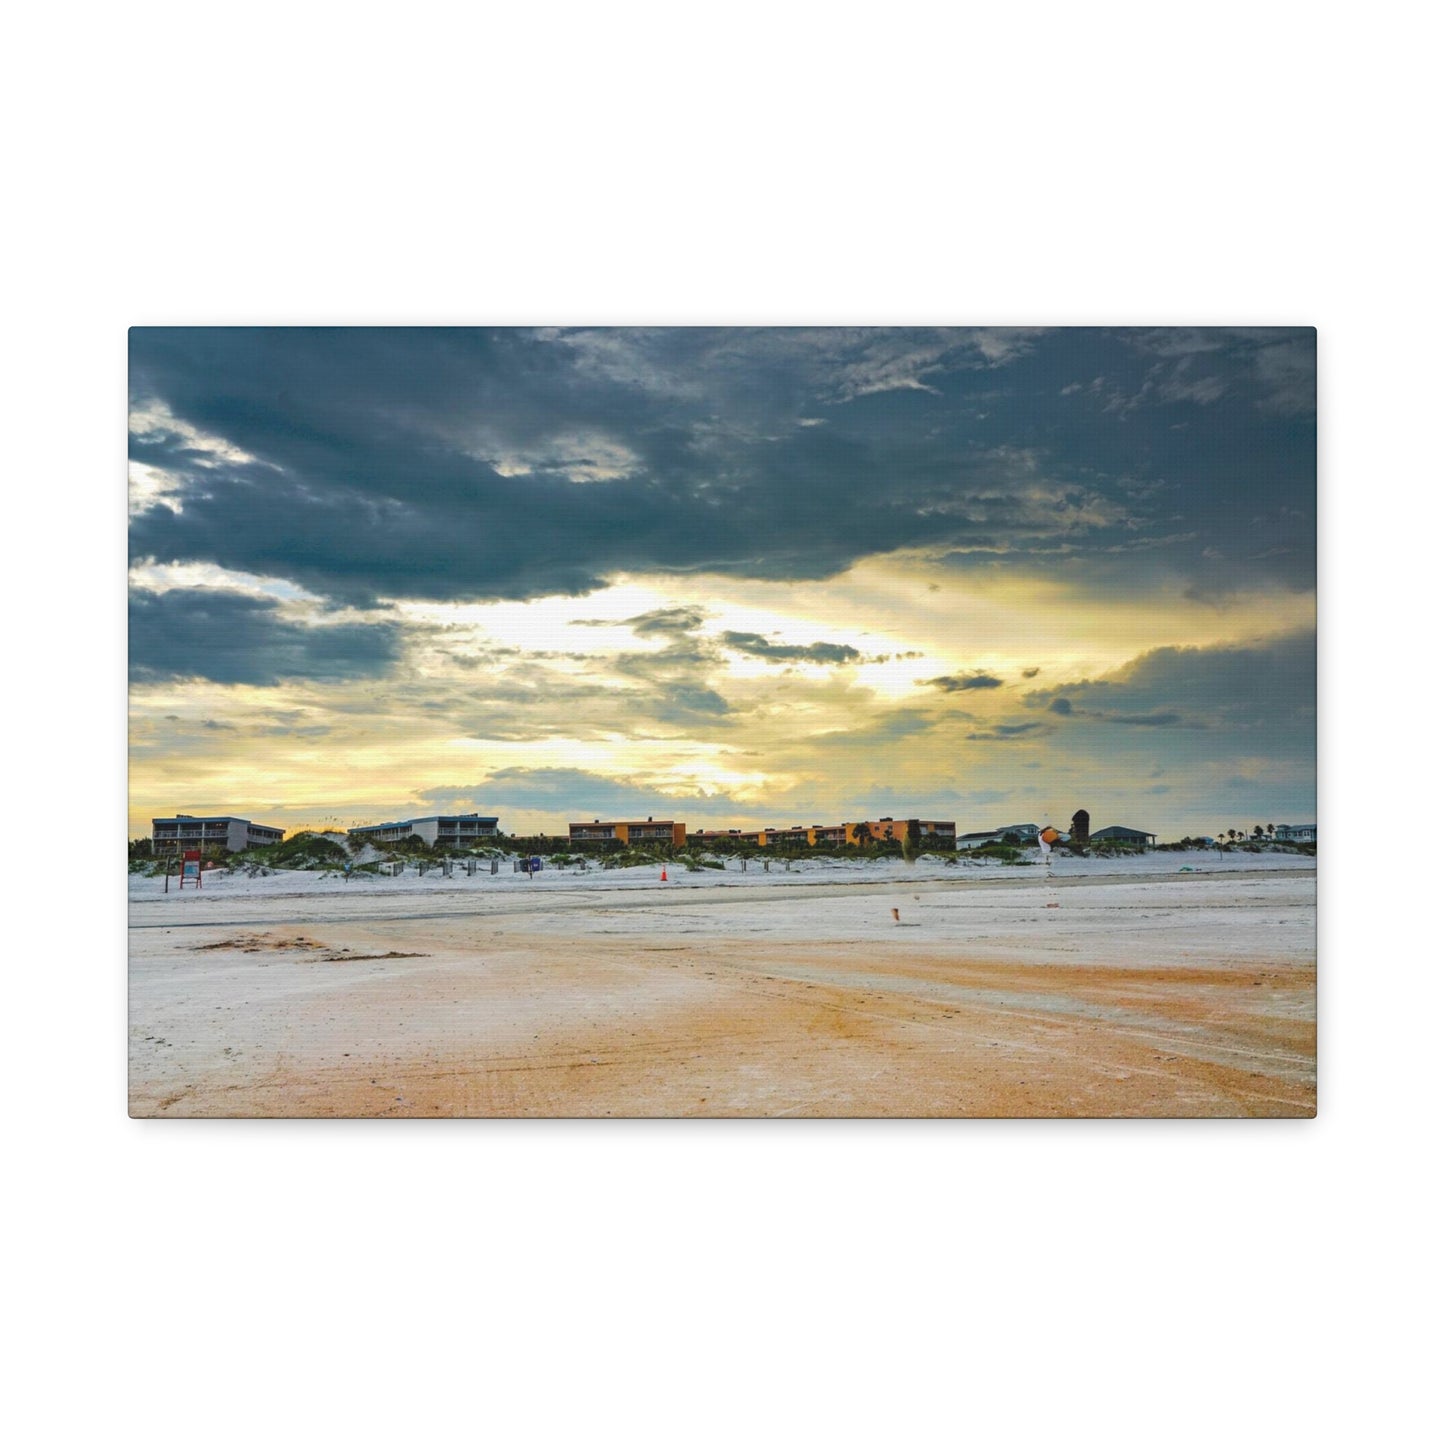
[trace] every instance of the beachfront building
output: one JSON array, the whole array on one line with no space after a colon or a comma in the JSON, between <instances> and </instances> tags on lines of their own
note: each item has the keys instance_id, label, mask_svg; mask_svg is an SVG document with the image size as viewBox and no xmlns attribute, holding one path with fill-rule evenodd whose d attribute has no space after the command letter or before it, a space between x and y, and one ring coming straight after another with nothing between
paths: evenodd
<instances>
[{"instance_id":1,"label":"beachfront building","mask_svg":"<svg viewBox=\"0 0 1445 1445\"><path fill-rule=\"evenodd\" d=\"M590 822L569 823L569 840L572 844L595 842L619 842L625 845L644 843L662 843L681 848L686 846L686 825L669 819L658 821L649 816L645 821L606 821L595 819Z\"/></svg>"},{"instance_id":2,"label":"beachfront building","mask_svg":"<svg viewBox=\"0 0 1445 1445\"><path fill-rule=\"evenodd\" d=\"M1313 843L1317 842L1317 824L1294 825L1280 824L1275 827L1273 835L1275 840Z\"/></svg>"},{"instance_id":3,"label":"beachfront building","mask_svg":"<svg viewBox=\"0 0 1445 1445\"><path fill-rule=\"evenodd\" d=\"M1040 830L1039 825L1028 823L1010 825L983 832L971 832L958 837L957 846L960 851L996 844L1032 845L1036 843Z\"/></svg>"},{"instance_id":4,"label":"beachfront building","mask_svg":"<svg viewBox=\"0 0 1445 1445\"><path fill-rule=\"evenodd\" d=\"M1093 831L1090 838L1090 844L1119 844L1141 848L1154 846L1157 835L1121 826L1112 826Z\"/></svg>"},{"instance_id":5,"label":"beachfront building","mask_svg":"<svg viewBox=\"0 0 1445 1445\"><path fill-rule=\"evenodd\" d=\"M180 814L169 818L152 818L152 841L155 852L172 852L216 846L231 852L240 852L252 847L259 847L281 842L285 830L227 815L201 816Z\"/></svg>"},{"instance_id":6,"label":"beachfront building","mask_svg":"<svg viewBox=\"0 0 1445 1445\"><path fill-rule=\"evenodd\" d=\"M720 842L739 843L762 846L785 844L800 847L810 847L821 841L832 841L828 835L837 834L836 843L843 843L840 829L832 829L822 826L806 827L798 826L782 829L771 827L756 829L703 830L693 835L696 842L706 845Z\"/></svg>"},{"instance_id":7,"label":"beachfront building","mask_svg":"<svg viewBox=\"0 0 1445 1445\"><path fill-rule=\"evenodd\" d=\"M901 843L908 837L910 828L916 827L921 845L953 849L956 845L956 825L952 822L912 819L883 818L878 820L842 825L847 831L847 842L857 843L856 828L867 828L872 841L895 841Z\"/></svg>"},{"instance_id":8,"label":"beachfront building","mask_svg":"<svg viewBox=\"0 0 1445 1445\"><path fill-rule=\"evenodd\" d=\"M441 815L348 828L347 835L378 847L396 844L411 837L420 838L429 845L465 849L496 840L501 836L497 817L469 813L460 815Z\"/></svg>"},{"instance_id":9,"label":"beachfront building","mask_svg":"<svg viewBox=\"0 0 1445 1445\"><path fill-rule=\"evenodd\" d=\"M705 844L719 841L756 843L760 846L828 847L857 846L860 842L856 829L866 829L869 841L905 841L911 824L916 825L920 842L926 846L951 849L955 846L956 826L951 822L911 819L896 820L889 818L870 822L804 826L798 825L787 828L768 827L761 830L704 830L694 836L697 841Z\"/></svg>"}]
</instances>

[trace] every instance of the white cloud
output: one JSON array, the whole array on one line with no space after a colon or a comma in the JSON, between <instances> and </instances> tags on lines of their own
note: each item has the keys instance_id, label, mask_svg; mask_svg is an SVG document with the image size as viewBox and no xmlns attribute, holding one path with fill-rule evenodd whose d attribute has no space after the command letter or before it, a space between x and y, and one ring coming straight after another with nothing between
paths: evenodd
<instances>
[{"instance_id":1,"label":"white cloud","mask_svg":"<svg viewBox=\"0 0 1445 1445\"><path fill-rule=\"evenodd\" d=\"M162 400L132 402L129 415L129 435L141 440L152 439L179 438L193 454L187 461L206 468L214 468L226 464L255 464L259 459L219 436L201 430L185 420L176 417Z\"/></svg>"},{"instance_id":2,"label":"white cloud","mask_svg":"<svg viewBox=\"0 0 1445 1445\"><path fill-rule=\"evenodd\" d=\"M633 475L641 460L626 446L598 432L561 432L543 442L527 448L485 447L471 451L471 455L492 465L499 474L508 478L540 471L558 473L577 484L609 482Z\"/></svg>"}]
</instances>

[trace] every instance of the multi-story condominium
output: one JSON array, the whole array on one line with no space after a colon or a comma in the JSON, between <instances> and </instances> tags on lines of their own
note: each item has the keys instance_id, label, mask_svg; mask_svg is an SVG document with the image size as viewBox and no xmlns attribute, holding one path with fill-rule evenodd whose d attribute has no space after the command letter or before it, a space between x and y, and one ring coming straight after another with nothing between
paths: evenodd
<instances>
[{"instance_id":1,"label":"multi-story condominium","mask_svg":"<svg viewBox=\"0 0 1445 1445\"><path fill-rule=\"evenodd\" d=\"M859 824L845 824L848 834L847 842L856 842L855 829L860 826L868 829L873 840L902 842L908 835L910 827L916 825L921 842L932 846L954 848L956 840L956 827L954 823L934 820L884 818Z\"/></svg>"},{"instance_id":2,"label":"multi-story condominium","mask_svg":"<svg viewBox=\"0 0 1445 1445\"><path fill-rule=\"evenodd\" d=\"M662 842L678 847L686 846L686 825L670 820L656 821L650 817L644 821L606 821L595 819L590 822L569 823L569 840L574 843L617 841L625 845L643 842Z\"/></svg>"},{"instance_id":3,"label":"multi-story condominium","mask_svg":"<svg viewBox=\"0 0 1445 1445\"><path fill-rule=\"evenodd\" d=\"M248 848L270 845L281 841L285 830L226 815L202 816L180 814L170 818L153 818L152 842L157 851L180 851L218 845L230 852L240 852Z\"/></svg>"},{"instance_id":4,"label":"multi-story condominium","mask_svg":"<svg viewBox=\"0 0 1445 1445\"><path fill-rule=\"evenodd\" d=\"M409 837L419 837L429 845L465 848L499 838L498 817L482 817L475 813L460 815L442 815L349 828L348 835L379 846L399 842Z\"/></svg>"}]
</instances>

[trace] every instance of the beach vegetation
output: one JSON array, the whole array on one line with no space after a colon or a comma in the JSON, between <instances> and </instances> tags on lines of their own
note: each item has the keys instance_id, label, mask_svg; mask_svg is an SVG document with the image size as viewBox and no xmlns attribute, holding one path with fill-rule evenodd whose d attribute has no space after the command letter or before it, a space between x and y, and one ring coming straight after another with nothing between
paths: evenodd
<instances>
[{"instance_id":1,"label":"beach vegetation","mask_svg":"<svg viewBox=\"0 0 1445 1445\"><path fill-rule=\"evenodd\" d=\"M229 867L259 867L309 871L344 868L350 861L348 849L333 838L303 830L275 844L250 849L225 858Z\"/></svg>"}]
</instances>

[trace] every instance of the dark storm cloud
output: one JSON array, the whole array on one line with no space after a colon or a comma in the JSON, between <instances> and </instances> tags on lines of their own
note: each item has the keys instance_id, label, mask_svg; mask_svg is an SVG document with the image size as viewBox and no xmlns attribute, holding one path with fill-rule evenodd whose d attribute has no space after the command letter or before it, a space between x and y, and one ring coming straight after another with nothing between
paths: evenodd
<instances>
[{"instance_id":1,"label":"dark storm cloud","mask_svg":"<svg viewBox=\"0 0 1445 1445\"><path fill-rule=\"evenodd\" d=\"M337 680L379 676L391 666L398 654L398 631L390 624L345 624L309 627L284 619L273 602L236 592L198 587L158 593L134 588L130 598L130 677L133 682L150 683L179 678L203 678L222 683L272 686L289 677Z\"/></svg>"},{"instance_id":2,"label":"dark storm cloud","mask_svg":"<svg viewBox=\"0 0 1445 1445\"><path fill-rule=\"evenodd\" d=\"M863 655L853 646L818 642L808 645L795 645L772 643L760 634L726 631L720 635L722 642L734 650L776 661L800 661L836 665L859 661Z\"/></svg>"},{"instance_id":3,"label":"dark storm cloud","mask_svg":"<svg viewBox=\"0 0 1445 1445\"><path fill-rule=\"evenodd\" d=\"M1200 648L1168 647L1152 650L1105 678L1072 683L1027 693L1024 703L1076 722L1100 722L1125 726L1159 728L1187 727L1261 732L1276 736L1291 733L1313 737L1316 694L1316 644L1313 631L1247 645Z\"/></svg>"},{"instance_id":4,"label":"dark storm cloud","mask_svg":"<svg viewBox=\"0 0 1445 1445\"><path fill-rule=\"evenodd\" d=\"M130 335L135 459L164 471L175 490L132 520L134 558L207 563L291 580L331 600L513 598L589 591L620 571L713 572L775 580L831 576L862 557L906 547L952 552L958 566L1072 567L1106 580L1148 565L1204 592L1270 581L1307 588L1314 580L1314 341L1310 331L633 330L601 331L137 329Z\"/></svg>"},{"instance_id":5,"label":"dark storm cloud","mask_svg":"<svg viewBox=\"0 0 1445 1445\"><path fill-rule=\"evenodd\" d=\"M995 689L1004 685L1002 679L983 672L976 672L971 674L958 674L919 681L916 685L934 687L946 692L951 692Z\"/></svg>"}]
</instances>

